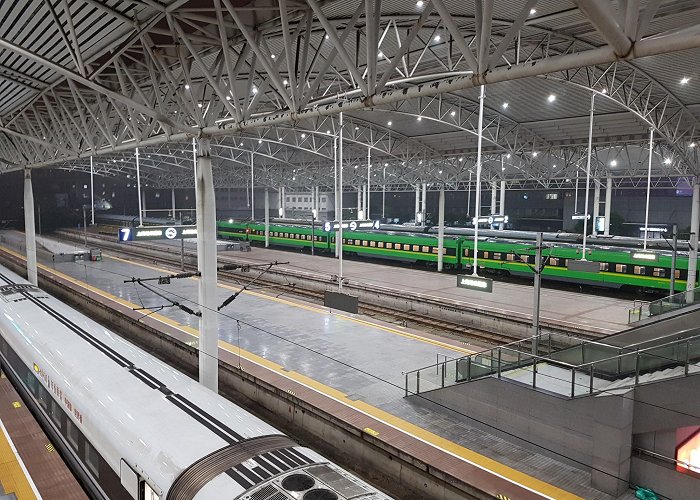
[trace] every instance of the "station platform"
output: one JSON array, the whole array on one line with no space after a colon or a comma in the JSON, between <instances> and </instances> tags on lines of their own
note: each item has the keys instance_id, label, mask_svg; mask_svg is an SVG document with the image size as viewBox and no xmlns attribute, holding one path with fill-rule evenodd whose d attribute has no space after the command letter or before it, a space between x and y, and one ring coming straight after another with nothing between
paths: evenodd
<instances>
[{"instance_id":1,"label":"station platform","mask_svg":"<svg viewBox=\"0 0 700 500\"><path fill-rule=\"evenodd\" d=\"M265 366L273 377L293 378L316 392L374 419L402 440L410 439L431 447L434 452L462 461L463 465L489 471L525 486L541 498L572 498L609 499L613 497L590 487L590 472L497 436L487 423L472 422L448 408L430 408L404 399L404 372L433 363L442 356L459 357L472 351L460 342L393 325L362 316L334 313L325 308L282 296L247 290L222 311L219 320L220 345L226 352L226 357ZM190 335L192 345L196 345L198 318L168 305L166 301L136 284L123 282L134 277L154 277L175 271L115 257L104 252L102 262L51 263L45 260L42 269L79 285L89 287L89 292L114 300L133 309L146 308L140 313ZM192 308L196 308L197 279L173 280L170 285L155 285L159 291ZM221 302L239 289L221 283L218 289ZM291 254L282 251L278 260L290 260ZM268 259L259 255L256 248L255 258ZM7 252L19 255L7 246Z\"/></svg>"},{"instance_id":2,"label":"station platform","mask_svg":"<svg viewBox=\"0 0 700 500\"><path fill-rule=\"evenodd\" d=\"M343 262L343 277L355 283L366 283L393 289L454 300L465 306L494 311L504 315L513 315L532 319L533 295L533 286L494 280L492 294L457 287L455 274L439 273L434 270L413 269L378 259L361 261L346 257ZM541 293L541 307L540 318L543 323L548 321L578 329L594 331L602 335L615 333L628 328L628 311L635 303L630 300L596 295L594 291L580 293L548 287L545 279ZM219 252L223 256L228 256L253 263L263 263L275 261L290 263L279 266L333 276L338 274L338 260L327 255L312 255L295 250L281 250L253 246L251 252ZM148 244L175 245L180 243L156 241Z\"/></svg>"},{"instance_id":3,"label":"station platform","mask_svg":"<svg viewBox=\"0 0 700 500\"><path fill-rule=\"evenodd\" d=\"M0 378L0 500L62 499L81 500L88 498L30 412L25 406L10 382L3 374Z\"/></svg>"}]
</instances>

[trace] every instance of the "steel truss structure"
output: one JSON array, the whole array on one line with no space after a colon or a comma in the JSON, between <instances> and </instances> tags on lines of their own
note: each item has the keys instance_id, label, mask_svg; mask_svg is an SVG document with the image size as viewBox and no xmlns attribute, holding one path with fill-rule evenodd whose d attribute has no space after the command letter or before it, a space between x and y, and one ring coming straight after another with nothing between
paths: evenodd
<instances>
[{"instance_id":1,"label":"steel truss structure","mask_svg":"<svg viewBox=\"0 0 700 500\"><path fill-rule=\"evenodd\" d=\"M134 175L134 149L139 146L141 175L153 187L192 187L192 138L210 137L217 187L261 186L300 189L310 186L332 187L339 112L344 112L344 176L347 190L368 182L395 190L411 190L421 182L460 190L468 185L475 160L478 101L475 89L482 84L495 100L486 104L484 118L484 182L505 180L510 188L566 188L585 167L587 140L579 130L564 138L527 122L548 117L523 89L560 88L584 103L593 92L601 108L601 131L594 136L593 177L611 177L618 187L633 187L646 177L647 139L649 128L656 134L652 163L656 187L678 187L700 172L697 146L700 91L677 91L678 65L692 65L700 55L699 5L692 1L651 0L611 3L600 0L550 2L491 0L405 2L402 9L381 0L338 1L302 0L214 0L199 2L184 0L10 0L1 4L0 71L0 171L45 167L89 171L91 155L97 175ZM581 109L562 110L551 119L585 126L587 118ZM616 131L608 130L613 119L623 123ZM502 95L509 99L509 110L501 107Z\"/></svg>"}]
</instances>

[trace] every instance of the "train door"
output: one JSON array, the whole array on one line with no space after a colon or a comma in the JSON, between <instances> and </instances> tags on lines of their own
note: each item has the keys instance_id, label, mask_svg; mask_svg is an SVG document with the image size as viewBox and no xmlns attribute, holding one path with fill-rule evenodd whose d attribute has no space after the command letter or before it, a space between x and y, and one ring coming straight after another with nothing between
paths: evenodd
<instances>
[{"instance_id":1,"label":"train door","mask_svg":"<svg viewBox=\"0 0 700 500\"><path fill-rule=\"evenodd\" d=\"M159 500L160 497L157 491L149 484L127 463L122 459L120 462L120 477L122 485L134 500Z\"/></svg>"}]
</instances>

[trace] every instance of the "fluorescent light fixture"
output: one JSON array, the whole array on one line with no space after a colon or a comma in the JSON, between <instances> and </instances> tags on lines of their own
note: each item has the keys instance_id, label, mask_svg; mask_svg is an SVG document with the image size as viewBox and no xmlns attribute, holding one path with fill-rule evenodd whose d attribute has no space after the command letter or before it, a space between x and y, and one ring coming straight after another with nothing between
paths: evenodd
<instances>
[{"instance_id":1,"label":"fluorescent light fixture","mask_svg":"<svg viewBox=\"0 0 700 500\"><path fill-rule=\"evenodd\" d=\"M276 58L276 55L275 54L271 54L271 58L274 59Z\"/></svg>"},{"instance_id":2,"label":"fluorescent light fixture","mask_svg":"<svg viewBox=\"0 0 700 500\"><path fill-rule=\"evenodd\" d=\"M301 136L302 139L306 137L306 134L304 133L302 133Z\"/></svg>"},{"instance_id":3,"label":"fluorescent light fixture","mask_svg":"<svg viewBox=\"0 0 700 500\"><path fill-rule=\"evenodd\" d=\"M388 126L392 126L392 121L388 121L387 124Z\"/></svg>"},{"instance_id":4,"label":"fluorescent light fixture","mask_svg":"<svg viewBox=\"0 0 700 500\"><path fill-rule=\"evenodd\" d=\"M417 119L417 121L422 121L422 116L418 116Z\"/></svg>"},{"instance_id":5,"label":"fluorescent light fixture","mask_svg":"<svg viewBox=\"0 0 700 500\"><path fill-rule=\"evenodd\" d=\"M452 117L456 116L456 111L452 110L450 113L450 114Z\"/></svg>"},{"instance_id":6,"label":"fluorescent light fixture","mask_svg":"<svg viewBox=\"0 0 700 500\"><path fill-rule=\"evenodd\" d=\"M687 85L685 84L689 83L689 78L687 77L683 77L680 81L680 83L683 85Z\"/></svg>"},{"instance_id":7,"label":"fluorescent light fixture","mask_svg":"<svg viewBox=\"0 0 700 500\"><path fill-rule=\"evenodd\" d=\"M462 158L461 156L459 159L459 162L463 162L464 160L463 156Z\"/></svg>"},{"instance_id":8,"label":"fluorescent light fixture","mask_svg":"<svg viewBox=\"0 0 700 500\"><path fill-rule=\"evenodd\" d=\"M390 165L388 163L384 163L384 167L388 167Z\"/></svg>"},{"instance_id":9,"label":"fluorescent light fixture","mask_svg":"<svg viewBox=\"0 0 700 500\"><path fill-rule=\"evenodd\" d=\"M435 34L434 40L435 42L439 42L441 39L441 37L438 33L436 36Z\"/></svg>"},{"instance_id":10,"label":"fluorescent light fixture","mask_svg":"<svg viewBox=\"0 0 700 500\"><path fill-rule=\"evenodd\" d=\"M234 221L231 217L229 220L228 218L228 223L230 223L230 224L234 222Z\"/></svg>"},{"instance_id":11,"label":"fluorescent light fixture","mask_svg":"<svg viewBox=\"0 0 700 500\"><path fill-rule=\"evenodd\" d=\"M262 142L262 139L259 139L258 142L258 144L262 144L263 140Z\"/></svg>"},{"instance_id":12,"label":"fluorescent light fixture","mask_svg":"<svg viewBox=\"0 0 700 500\"><path fill-rule=\"evenodd\" d=\"M552 94L550 94L547 99L550 103L554 102L556 99L556 95Z\"/></svg>"},{"instance_id":13,"label":"fluorescent light fixture","mask_svg":"<svg viewBox=\"0 0 700 500\"><path fill-rule=\"evenodd\" d=\"M532 155L534 156L532 157L536 157L538 156L538 152L537 151L533 151Z\"/></svg>"},{"instance_id":14,"label":"fluorescent light fixture","mask_svg":"<svg viewBox=\"0 0 700 500\"><path fill-rule=\"evenodd\" d=\"M511 158L511 154L509 152L506 156L507 159L510 159Z\"/></svg>"},{"instance_id":15,"label":"fluorescent light fixture","mask_svg":"<svg viewBox=\"0 0 700 500\"><path fill-rule=\"evenodd\" d=\"M184 88L187 90L191 89L190 88L189 84L186 84Z\"/></svg>"},{"instance_id":16,"label":"fluorescent light fixture","mask_svg":"<svg viewBox=\"0 0 700 500\"><path fill-rule=\"evenodd\" d=\"M529 13L530 15L534 15L536 13L536 9L532 8Z\"/></svg>"},{"instance_id":17,"label":"fluorescent light fixture","mask_svg":"<svg viewBox=\"0 0 700 500\"><path fill-rule=\"evenodd\" d=\"M665 158L664 160L664 164L669 165L673 162L672 161L671 158Z\"/></svg>"},{"instance_id":18,"label":"fluorescent light fixture","mask_svg":"<svg viewBox=\"0 0 700 500\"><path fill-rule=\"evenodd\" d=\"M502 105L503 110L504 109L507 109L509 105L509 103L508 102L504 102Z\"/></svg>"},{"instance_id":19,"label":"fluorescent light fixture","mask_svg":"<svg viewBox=\"0 0 700 500\"><path fill-rule=\"evenodd\" d=\"M285 86L289 84L288 80L284 79L286 80L283 80L283 85L285 85Z\"/></svg>"},{"instance_id":20,"label":"fluorescent light fixture","mask_svg":"<svg viewBox=\"0 0 700 500\"><path fill-rule=\"evenodd\" d=\"M617 162L616 160L612 160L610 163L610 165L614 167L617 166Z\"/></svg>"},{"instance_id":21,"label":"fluorescent light fixture","mask_svg":"<svg viewBox=\"0 0 700 500\"><path fill-rule=\"evenodd\" d=\"M422 0L418 0L416 3L416 7L421 8L424 6L424 2Z\"/></svg>"}]
</instances>

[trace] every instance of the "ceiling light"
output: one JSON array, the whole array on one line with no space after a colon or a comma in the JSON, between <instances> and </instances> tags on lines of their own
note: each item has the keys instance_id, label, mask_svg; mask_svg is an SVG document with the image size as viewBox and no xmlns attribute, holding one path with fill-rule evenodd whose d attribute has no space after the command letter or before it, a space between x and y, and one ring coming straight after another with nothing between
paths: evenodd
<instances>
[{"instance_id":1,"label":"ceiling light","mask_svg":"<svg viewBox=\"0 0 700 500\"><path fill-rule=\"evenodd\" d=\"M189 84L186 84L184 88L187 90L191 89L190 88Z\"/></svg>"},{"instance_id":2,"label":"ceiling light","mask_svg":"<svg viewBox=\"0 0 700 500\"><path fill-rule=\"evenodd\" d=\"M614 167L617 166L617 162L616 160L612 160L610 163L610 165Z\"/></svg>"},{"instance_id":3,"label":"ceiling light","mask_svg":"<svg viewBox=\"0 0 700 500\"><path fill-rule=\"evenodd\" d=\"M538 152L537 151L533 151L532 155L534 156L532 157L536 157L538 156Z\"/></svg>"},{"instance_id":4,"label":"ceiling light","mask_svg":"<svg viewBox=\"0 0 700 500\"><path fill-rule=\"evenodd\" d=\"M536 9L532 8L529 13L530 15L534 15L536 13Z\"/></svg>"},{"instance_id":5,"label":"ceiling light","mask_svg":"<svg viewBox=\"0 0 700 500\"><path fill-rule=\"evenodd\" d=\"M301 136L302 139L306 137L306 134L304 133L302 133Z\"/></svg>"},{"instance_id":6,"label":"ceiling light","mask_svg":"<svg viewBox=\"0 0 700 500\"><path fill-rule=\"evenodd\" d=\"M284 79L286 80L283 80L283 85L286 85L284 86L288 85L288 80Z\"/></svg>"},{"instance_id":7,"label":"ceiling light","mask_svg":"<svg viewBox=\"0 0 700 500\"><path fill-rule=\"evenodd\" d=\"M688 83L689 82L689 78L687 77L683 77L680 81L681 84L684 85Z\"/></svg>"},{"instance_id":8,"label":"ceiling light","mask_svg":"<svg viewBox=\"0 0 700 500\"><path fill-rule=\"evenodd\" d=\"M383 58L384 56L383 52L381 51L379 51L377 55L379 59L380 58Z\"/></svg>"},{"instance_id":9,"label":"ceiling light","mask_svg":"<svg viewBox=\"0 0 700 500\"><path fill-rule=\"evenodd\" d=\"M443 171L441 170L440 169L438 173L441 174L442 174Z\"/></svg>"},{"instance_id":10,"label":"ceiling light","mask_svg":"<svg viewBox=\"0 0 700 500\"><path fill-rule=\"evenodd\" d=\"M259 139L258 142L258 144L262 144L262 139Z\"/></svg>"},{"instance_id":11,"label":"ceiling light","mask_svg":"<svg viewBox=\"0 0 700 500\"><path fill-rule=\"evenodd\" d=\"M604 87L601 91L602 94L607 94L607 89L605 88Z\"/></svg>"},{"instance_id":12,"label":"ceiling light","mask_svg":"<svg viewBox=\"0 0 700 500\"><path fill-rule=\"evenodd\" d=\"M439 35L435 35L434 40L435 42L439 42L441 39L440 35L438 34Z\"/></svg>"},{"instance_id":13,"label":"ceiling light","mask_svg":"<svg viewBox=\"0 0 700 500\"><path fill-rule=\"evenodd\" d=\"M356 131L359 130L359 126L355 126L355 129Z\"/></svg>"},{"instance_id":14,"label":"ceiling light","mask_svg":"<svg viewBox=\"0 0 700 500\"><path fill-rule=\"evenodd\" d=\"M691 142L689 145L690 148L692 148L696 147L696 143L695 142Z\"/></svg>"},{"instance_id":15,"label":"ceiling light","mask_svg":"<svg viewBox=\"0 0 700 500\"><path fill-rule=\"evenodd\" d=\"M418 116L417 119L417 121L422 121L422 116Z\"/></svg>"},{"instance_id":16,"label":"ceiling light","mask_svg":"<svg viewBox=\"0 0 700 500\"><path fill-rule=\"evenodd\" d=\"M421 160L417 163L419 163L420 166L423 162L423 160Z\"/></svg>"},{"instance_id":17,"label":"ceiling light","mask_svg":"<svg viewBox=\"0 0 700 500\"><path fill-rule=\"evenodd\" d=\"M203 104L202 103L198 103L198 107L201 108L203 107Z\"/></svg>"},{"instance_id":18,"label":"ceiling light","mask_svg":"<svg viewBox=\"0 0 700 500\"><path fill-rule=\"evenodd\" d=\"M327 129L326 134L330 134L329 135L332 133L330 132L332 131L328 130Z\"/></svg>"},{"instance_id":19,"label":"ceiling light","mask_svg":"<svg viewBox=\"0 0 700 500\"><path fill-rule=\"evenodd\" d=\"M667 158L665 159L664 160L664 164L668 165L672 163L672 162L671 158Z\"/></svg>"},{"instance_id":20,"label":"ceiling light","mask_svg":"<svg viewBox=\"0 0 700 500\"><path fill-rule=\"evenodd\" d=\"M240 144L240 147L243 147L244 145L244 144L242 141Z\"/></svg>"},{"instance_id":21,"label":"ceiling light","mask_svg":"<svg viewBox=\"0 0 700 500\"><path fill-rule=\"evenodd\" d=\"M503 110L504 109L507 109L509 105L509 103L508 102L504 102L502 105Z\"/></svg>"},{"instance_id":22,"label":"ceiling light","mask_svg":"<svg viewBox=\"0 0 700 500\"><path fill-rule=\"evenodd\" d=\"M450 114L453 118L456 114L456 111L452 110L450 113Z\"/></svg>"},{"instance_id":23,"label":"ceiling light","mask_svg":"<svg viewBox=\"0 0 700 500\"><path fill-rule=\"evenodd\" d=\"M392 126L392 121L388 121L387 124L388 126Z\"/></svg>"},{"instance_id":24,"label":"ceiling light","mask_svg":"<svg viewBox=\"0 0 700 500\"><path fill-rule=\"evenodd\" d=\"M509 152L506 156L507 159L510 159L511 158L511 154Z\"/></svg>"},{"instance_id":25,"label":"ceiling light","mask_svg":"<svg viewBox=\"0 0 700 500\"><path fill-rule=\"evenodd\" d=\"M387 166L390 164L386 163L384 165L385 167L389 167Z\"/></svg>"},{"instance_id":26,"label":"ceiling light","mask_svg":"<svg viewBox=\"0 0 700 500\"><path fill-rule=\"evenodd\" d=\"M555 101L556 100L556 96L554 94L550 94L547 99L550 103Z\"/></svg>"},{"instance_id":27,"label":"ceiling light","mask_svg":"<svg viewBox=\"0 0 700 500\"><path fill-rule=\"evenodd\" d=\"M464 158L462 157L460 157L459 160L459 162L463 162Z\"/></svg>"},{"instance_id":28,"label":"ceiling light","mask_svg":"<svg viewBox=\"0 0 700 500\"><path fill-rule=\"evenodd\" d=\"M230 96L226 96L226 100L229 101L231 100L231 97Z\"/></svg>"},{"instance_id":29,"label":"ceiling light","mask_svg":"<svg viewBox=\"0 0 700 500\"><path fill-rule=\"evenodd\" d=\"M555 169L557 168L557 165L555 164L553 164L552 168Z\"/></svg>"},{"instance_id":30,"label":"ceiling light","mask_svg":"<svg viewBox=\"0 0 700 500\"><path fill-rule=\"evenodd\" d=\"M325 36L326 41L327 40L329 39L329 35L327 33Z\"/></svg>"},{"instance_id":31,"label":"ceiling light","mask_svg":"<svg viewBox=\"0 0 700 500\"><path fill-rule=\"evenodd\" d=\"M276 57L275 53L274 55L273 53L271 56L272 59L275 59Z\"/></svg>"},{"instance_id":32,"label":"ceiling light","mask_svg":"<svg viewBox=\"0 0 700 500\"><path fill-rule=\"evenodd\" d=\"M258 88L257 87L253 87L252 89L252 93L255 94L259 93L258 92Z\"/></svg>"},{"instance_id":33,"label":"ceiling light","mask_svg":"<svg viewBox=\"0 0 700 500\"><path fill-rule=\"evenodd\" d=\"M353 167L356 169L359 167L356 165Z\"/></svg>"},{"instance_id":34,"label":"ceiling light","mask_svg":"<svg viewBox=\"0 0 700 500\"><path fill-rule=\"evenodd\" d=\"M416 3L416 5L418 8L422 8L424 6L424 2L422 0L418 0Z\"/></svg>"}]
</instances>

